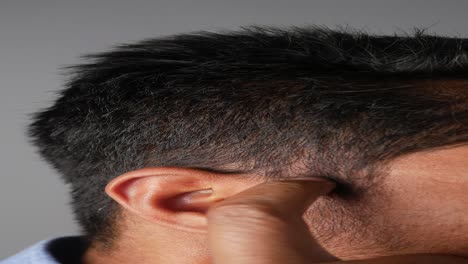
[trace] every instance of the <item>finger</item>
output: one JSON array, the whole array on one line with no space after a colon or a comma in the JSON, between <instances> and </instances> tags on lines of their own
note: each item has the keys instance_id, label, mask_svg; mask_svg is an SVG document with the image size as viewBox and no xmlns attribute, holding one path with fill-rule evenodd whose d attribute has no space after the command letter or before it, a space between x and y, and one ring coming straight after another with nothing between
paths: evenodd
<instances>
[{"instance_id":1,"label":"finger","mask_svg":"<svg viewBox=\"0 0 468 264\"><path fill-rule=\"evenodd\" d=\"M300 178L286 179L266 182L245 190L230 198L217 203L210 209L213 210L224 208L224 206L245 205L252 206L260 210L263 209L274 216L285 217L292 217L301 216L310 205L314 201L319 197L329 192L335 187L335 183L321 178L311 177L307 178Z\"/></svg>"},{"instance_id":2,"label":"finger","mask_svg":"<svg viewBox=\"0 0 468 264\"><path fill-rule=\"evenodd\" d=\"M316 199L332 190L336 184L329 181L313 178L306 179L294 179L267 182L257 185L216 204L207 210L209 244L213 263L236 264L310 263L314 260L335 260L316 243L302 217L304 212Z\"/></svg>"},{"instance_id":3,"label":"finger","mask_svg":"<svg viewBox=\"0 0 468 264\"><path fill-rule=\"evenodd\" d=\"M421 263L428 264L468 264L468 259L466 258L455 256L445 255L423 254L414 254L412 255L404 255L383 257L371 259L359 260L350 261L342 262L327 262L321 264L417 264Z\"/></svg>"}]
</instances>

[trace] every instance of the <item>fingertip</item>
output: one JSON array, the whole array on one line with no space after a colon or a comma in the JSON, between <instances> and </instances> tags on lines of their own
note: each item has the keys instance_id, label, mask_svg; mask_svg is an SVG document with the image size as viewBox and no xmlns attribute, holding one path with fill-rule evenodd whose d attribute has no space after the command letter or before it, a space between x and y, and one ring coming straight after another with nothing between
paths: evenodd
<instances>
[{"instance_id":1,"label":"fingertip","mask_svg":"<svg viewBox=\"0 0 468 264\"><path fill-rule=\"evenodd\" d=\"M314 187L319 187L317 188L312 188L315 190L314 194L324 195L328 194L334 190L337 186L337 184L335 181L327 179L322 177L311 176L309 177L298 177L283 179L280 181L297 182L307 184L309 184Z\"/></svg>"},{"instance_id":2,"label":"fingertip","mask_svg":"<svg viewBox=\"0 0 468 264\"><path fill-rule=\"evenodd\" d=\"M303 181L307 182L316 183L332 188L336 187L336 182L332 180L326 178L313 176L309 176L311 177L297 177L282 179L284 181Z\"/></svg>"}]
</instances>

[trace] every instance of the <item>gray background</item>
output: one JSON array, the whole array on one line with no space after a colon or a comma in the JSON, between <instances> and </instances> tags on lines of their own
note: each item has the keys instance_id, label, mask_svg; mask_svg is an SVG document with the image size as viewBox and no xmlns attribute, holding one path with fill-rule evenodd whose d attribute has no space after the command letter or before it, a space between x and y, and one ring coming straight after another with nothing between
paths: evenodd
<instances>
[{"instance_id":1,"label":"gray background","mask_svg":"<svg viewBox=\"0 0 468 264\"><path fill-rule=\"evenodd\" d=\"M236 29L239 25L252 24L292 25L320 24L329 26L346 25L380 34L390 34L394 32L410 31L413 26L428 27L428 33L466 36L468 32L468 1L396 0L339 1L335 0L312 1L308 0L285 0L281 1L255 0L218 1L196 0L181 1L173 0L166 1L122 0L109 1L87 0L62 1L42 0L0 0L0 89L1 142L0 157L2 176L0 187L0 260L42 239L58 236L77 234L78 230L68 207L69 200L66 188L53 170L34 153L24 136L24 130L28 120L28 114L51 103L55 91L60 89L63 79L58 70L61 66L77 62L80 53L102 51L112 45L149 37L196 30Z\"/></svg>"}]
</instances>

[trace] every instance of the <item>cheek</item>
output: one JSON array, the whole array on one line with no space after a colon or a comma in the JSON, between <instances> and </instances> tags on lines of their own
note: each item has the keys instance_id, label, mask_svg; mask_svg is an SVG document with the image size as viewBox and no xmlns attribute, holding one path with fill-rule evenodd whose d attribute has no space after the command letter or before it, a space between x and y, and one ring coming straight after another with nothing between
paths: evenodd
<instances>
[{"instance_id":1,"label":"cheek","mask_svg":"<svg viewBox=\"0 0 468 264\"><path fill-rule=\"evenodd\" d=\"M387 184L389 185L388 214L392 216L391 223L395 226L399 225L403 227L408 227L404 230L415 243L421 243L432 244L433 247L441 246L449 241L468 241L468 218L466 214L468 210L468 202L466 194L466 186L461 185L448 181L435 180L422 173L415 173L411 175L401 175L397 178L389 177Z\"/></svg>"},{"instance_id":2,"label":"cheek","mask_svg":"<svg viewBox=\"0 0 468 264\"><path fill-rule=\"evenodd\" d=\"M330 253L344 260L375 257L381 256L385 252L394 252L407 245L399 236L395 236L395 231L389 229L387 218L384 213L384 207L379 200L368 198L363 198L357 201L350 202L336 197L323 197L316 202L305 212L304 219L309 227L311 233L321 246Z\"/></svg>"},{"instance_id":3,"label":"cheek","mask_svg":"<svg viewBox=\"0 0 468 264\"><path fill-rule=\"evenodd\" d=\"M375 257L398 254L439 253L450 253L457 252L452 245L465 245L468 240L468 218L465 214L468 210L468 202L464 196L465 191L463 187L448 188L447 184L418 180L413 177L405 177L399 174L398 178L390 178L379 187L375 186L371 193L361 195L361 198L352 201L336 196L322 197L309 207L304 216L305 221L309 227L311 233L320 245L331 254L344 260Z\"/></svg>"}]
</instances>

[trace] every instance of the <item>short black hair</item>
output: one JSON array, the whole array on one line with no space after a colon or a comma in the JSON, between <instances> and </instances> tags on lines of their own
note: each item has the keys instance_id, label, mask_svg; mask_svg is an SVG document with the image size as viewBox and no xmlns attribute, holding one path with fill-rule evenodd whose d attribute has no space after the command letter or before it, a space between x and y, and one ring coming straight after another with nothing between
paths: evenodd
<instances>
[{"instance_id":1,"label":"short black hair","mask_svg":"<svg viewBox=\"0 0 468 264\"><path fill-rule=\"evenodd\" d=\"M105 195L104 188L111 179L125 172L148 166L172 166L221 170L227 164L238 164L237 172L260 172L267 178L284 177L294 162L301 161L311 173L346 183L357 179L352 176L371 166L408 153L468 142L467 82L468 66L468 42L461 38L429 35L417 27L414 34L386 36L370 34L358 29L333 30L324 26L281 27L250 25L236 30L200 31L146 39L137 42L117 45L108 51L84 55L86 62L65 67L68 78L53 105L33 115L28 134L44 159L54 166L70 186L74 211L85 235L92 240L107 242L116 235L115 220L119 210L117 204Z\"/></svg>"}]
</instances>

